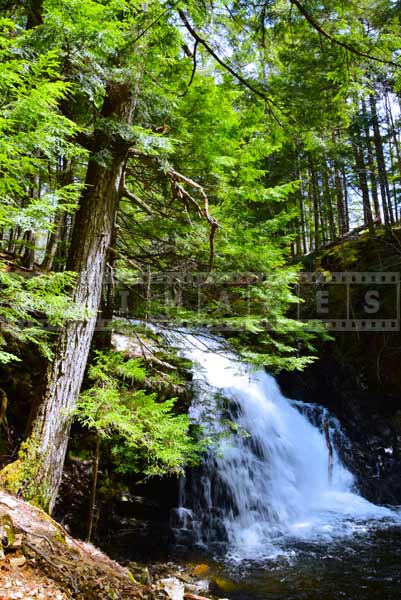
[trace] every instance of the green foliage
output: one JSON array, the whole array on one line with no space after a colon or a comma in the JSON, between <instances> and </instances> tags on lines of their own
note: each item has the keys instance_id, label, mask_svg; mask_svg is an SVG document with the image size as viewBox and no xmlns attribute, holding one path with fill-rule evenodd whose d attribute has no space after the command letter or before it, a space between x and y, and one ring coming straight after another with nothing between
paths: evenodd
<instances>
[{"instance_id":1,"label":"green foliage","mask_svg":"<svg viewBox=\"0 0 401 600\"><path fill-rule=\"evenodd\" d=\"M25 205L29 202L29 189L32 183L32 178L48 170L48 161L54 161L62 154L67 157L82 156L82 151L70 142L70 138L80 130L74 123L59 112L58 107L70 91L70 87L60 74L60 61L57 51L26 52L26 47L29 41L29 34L22 34L11 20L3 19L0 22L0 173L0 195L2 202L0 208L0 226L11 225L24 219L24 214L30 208ZM69 196L67 187L62 193Z\"/></svg>"},{"instance_id":2,"label":"green foliage","mask_svg":"<svg viewBox=\"0 0 401 600\"><path fill-rule=\"evenodd\" d=\"M131 195L121 199L116 230L114 275L136 291L134 318L166 319L223 329L247 358L275 369L303 367L310 359L301 358L303 350L313 354L313 338L325 331L288 317L297 302L295 291L298 269L288 259L339 235L339 187L354 189L357 178L353 151L354 129L372 131L369 115L360 115L361 100L375 89L399 91L400 75L385 61L398 60L400 44L398 7L388 1L362 0L358 5L330 0L307 2L307 11L328 35L322 36L288 0L265 3L242 0L224 3L105 0L43 0L40 24L26 31L29 2L11 6L0 20L0 223L2 251L10 250L18 265L23 249L30 249L23 235L30 230L42 238L56 232L60 215L64 218L63 238L58 243L57 269L65 269L72 214L80 202L88 164L112 165L114 147L132 147L125 167L125 184ZM55 327L74 315L65 291L72 282L70 274L27 278L0 270L2 293L0 308L0 362L14 358L4 350L7 334L23 341L33 340L49 356L49 343L40 325L40 313ZM121 372L129 367L115 358L99 356L89 372L96 384L86 400L123 411L115 421L122 429L130 410L127 385L140 383L140 366L132 364L133 373ZM127 126L124 119L100 117L113 85L125 85L135 92L135 126ZM177 9L185 10L189 19L226 63L244 79L241 83L184 33ZM386 164L392 163L393 204L398 202L399 167L395 159L400 124L390 148L391 127L381 123L383 138L387 145ZM168 175L173 169L192 179L208 197L210 213L219 223L212 250L203 193L184 182L179 192ZM109 435L113 423L88 410L87 425ZM357 194L351 192L350 213L355 218L364 212ZM137 390L135 410L146 413L149 396ZM363 139L365 163L372 154L372 140ZM162 274L162 282L149 287L147 279ZM352 266L353 255L350 249L346 266ZM213 273L208 271L213 252ZM366 52L381 60L368 60Z\"/></svg>"},{"instance_id":3,"label":"green foliage","mask_svg":"<svg viewBox=\"0 0 401 600\"><path fill-rule=\"evenodd\" d=\"M0 347L5 347L10 337L22 343L30 342L36 345L45 357L50 359L52 355L51 346L51 334L53 329L61 326L65 319L77 318L81 314L78 308L71 303L69 291L75 279L75 274L67 272L61 273L44 274L27 278L19 274L6 272L4 263L0 262L0 286L1 290L0 313ZM0 362L4 363L14 360L19 360L18 357L9 352L2 350L0 354Z\"/></svg>"},{"instance_id":4,"label":"green foliage","mask_svg":"<svg viewBox=\"0 0 401 600\"><path fill-rule=\"evenodd\" d=\"M174 414L175 398L159 403L155 395L136 388L136 384L143 384L146 377L146 371L138 359L126 360L122 354L117 352L96 352L94 361L87 374L93 385L81 394L75 415L78 421L85 427L96 432L103 439L107 439L117 462L117 471L122 473L141 472L147 475L161 475L167 473L182 474L186 465L195 463L202 448L202 444L194 440L189 433L190 422L187 416Z\"/></svg>"}]
</instances>

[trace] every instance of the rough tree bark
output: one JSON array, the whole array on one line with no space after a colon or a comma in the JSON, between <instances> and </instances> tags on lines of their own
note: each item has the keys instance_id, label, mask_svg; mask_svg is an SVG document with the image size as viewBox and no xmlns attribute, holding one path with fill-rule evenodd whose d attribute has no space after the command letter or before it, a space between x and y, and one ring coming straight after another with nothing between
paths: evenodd
<instances>
[{"instance_id":1,"label":"rough tree bark","mask_svg":"<svg viewBox=\"0 0 401 600\"><path fill-rule=\"evenodd\" d=\"M85 187L75 221L67 268L77 272L77 279L73 294L73 301L88 313L87 317L66 323L59 336L53 360L49 366L45 392L38 410L26 448L30 458L40 462L40 469L35 482L41 502L50 513L53 509L61 479L70 430L71 414L75 407L79 393L95 328L102 289L102 283L106 265L106 258L113 230L129 143L111 138L98 128L94 134L93 147L87 171ZM127 124L131 124L134 103L131 86L122 84L109 84L101 117ZM106 164L95 159L107 148L110 157Z\"/></svg>"}]
</instances>

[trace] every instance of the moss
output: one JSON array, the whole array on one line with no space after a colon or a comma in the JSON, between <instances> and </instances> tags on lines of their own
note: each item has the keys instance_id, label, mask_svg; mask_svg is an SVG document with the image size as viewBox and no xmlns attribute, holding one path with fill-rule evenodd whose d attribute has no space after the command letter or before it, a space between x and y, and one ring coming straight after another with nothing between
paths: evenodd
<instances>
[{"instance_id":1,"label":"moss","mask_svg":"<svg viewBox=\"0 0 401 600\"><path fill-rule=\"evenodd\" d=\"M25 500L45 510L48 510L50 496L48 487L43 479L43 459L38 450L34 440L30 438L21 445L17 459L13 462L5 466L0 472L0 484L8 491L13 494L23 496Z\"/></svg>"}]
</instances>

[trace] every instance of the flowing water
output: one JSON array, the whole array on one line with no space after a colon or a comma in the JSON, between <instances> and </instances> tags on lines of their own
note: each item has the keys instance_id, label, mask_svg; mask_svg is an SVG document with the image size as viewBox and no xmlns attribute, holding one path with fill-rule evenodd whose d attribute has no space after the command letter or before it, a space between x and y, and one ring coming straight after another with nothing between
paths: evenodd
<instances>
[{"instance_id":1,"label":"flowing water","mask_svg":"<svg viewBox=\"0 0 401 600\"><path fill-rule=\"evenodd\" d=\"M338 457L353 451L352 447L341 431L340 424L321 407L287 399L282 395L274 378L261 370L254 370L224 348L221 341L205 336L182 335L175 338L183 354L195 362L194 375L195 398L190 413L192 420L201 425L213 440L201 467L191 472L181 485L180 505L175 514L175 531L177 546L195 554L200 553L214 557L213 571L225 582L220 591L227 597L243 600L254 598L269 599L359 598L389 600L401 598L401 519L398 510L374 505L359 495L353 476ZM333 448L332 471L330 475L328 439Z\"/></svg>"}]
</instances>

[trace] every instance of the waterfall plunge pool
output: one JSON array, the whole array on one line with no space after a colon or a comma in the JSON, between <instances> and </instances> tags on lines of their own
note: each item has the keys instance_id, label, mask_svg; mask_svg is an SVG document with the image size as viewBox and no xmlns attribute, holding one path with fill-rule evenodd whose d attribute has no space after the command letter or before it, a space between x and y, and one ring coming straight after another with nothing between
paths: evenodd
<instances>
[{"instance_id":1,"label":"waterfall plunge pool","mask_svg":"<svg viewBox=\"0 0 401 600\"><path fill-rule=\"evenodd\" d=\"M181 486L180 503L173 522L176 548L192 559L204 561L212 556L211 568L218 594L234 600L299 600L336 600L342 598L353 600L398 600L401 596L401 518L399 509L372 505L359 494L352 474L339 458L352 451L352 446L342 433L339 422L322 407L289 400L282 395L273 377L261 370L255 371L226 349L220 340L208 336L183 334L175 335L172 342L180 348L183 355L194 361L194 400L190 412L191 418L213 436L221 434L219 443L209 450L201 467L188 474ZM329 457L325 424L333 447L332 472L329 476ZM229 421L231 433L223 431Z\"/></svg>"}]
</instances>

